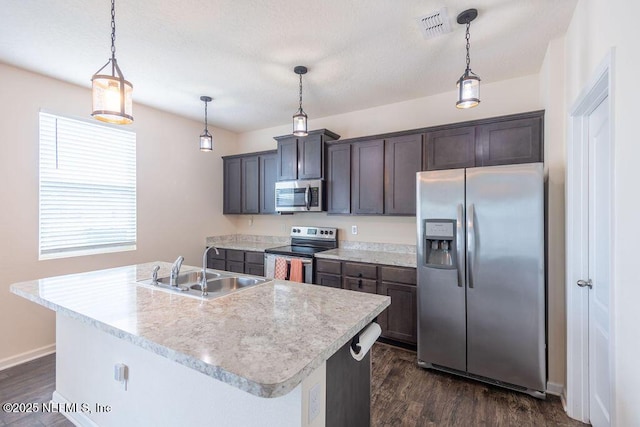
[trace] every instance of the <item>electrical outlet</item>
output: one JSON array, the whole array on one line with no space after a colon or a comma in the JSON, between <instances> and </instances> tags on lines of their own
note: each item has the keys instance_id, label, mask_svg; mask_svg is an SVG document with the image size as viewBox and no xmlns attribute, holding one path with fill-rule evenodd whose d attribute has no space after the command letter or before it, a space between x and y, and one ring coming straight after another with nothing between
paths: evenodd
<instances>
[{"instance_id":1,"label":"electrical outlet","mask_svg":"<svg viewBox=\"0 0 640 427\"><path fill-rule=\"evenodd\" d=\"M310 423L319 415L321 407L321 392L322 388L320 383L316 383L309 391L308 422Z\"/></svg>"},{"instance_id":2,"label":"electrical outlet","mask_svg":"<svg viewBox=\"0 0 640 427\"><path fill-rule=\"evenodd\" d=\"M351 233L354 235L357 235L358 233L358 229L357 225L352 225L351 229Z\"/></svg>"}]
</instances>

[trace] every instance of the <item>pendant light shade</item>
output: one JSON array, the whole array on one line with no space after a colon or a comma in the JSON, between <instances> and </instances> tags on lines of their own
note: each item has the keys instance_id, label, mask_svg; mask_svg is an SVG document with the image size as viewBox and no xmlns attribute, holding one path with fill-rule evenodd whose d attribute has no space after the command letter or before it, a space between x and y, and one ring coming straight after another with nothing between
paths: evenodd
<instances>
[{"instance_id":1,"label":"pendant light shade","mask_svg":"<svg viewBox=\"0 0 640 427\"><path fill-rule=\"evenodd\" d=\"M208 114L207 108L208 102L212 102L212 98L208 96L201 96L199 99L205 103L205 128L203 132L200 136L200 150L205 152L212 151L213 147L213 139L211 134L209 133L208 128L207 116Z\"/></svg>"},{"instance_id":2,"label":"pendant light shade","mask_svg":"<svg viewBox=\"0 0 640 427\"><path fill-rule=\"evenodd\" d=\"M479 85L480 79L469 70L462 76L461 76L457 84L458 92L458 100L456 104L456 108L465 109L475 107L480 103L479 95L480 83Z\"/></svg>"},{"instance_id":3,"label":"pendant light shade","mask_svg":"<svg viewBox=\"0 0 640 427\"><path fill-rule=\"evenodd\" d=\"M115 55L115 0L112 0L111 5L111 57L106 64L95 73L92 77L92 103L93 107L92 116L101 121L109 123L120 124L129 124L133 122L132 107L132 95L133 87L131 83L125 79L118 65Z\"/></svg>"},{"instance_id":4,"label":"pendant light shade","mask_svg":"<svg viewBox=\"0 0 640 427\"><path fill-rule=\"evenodd\" d=\"M456 103L456 108L465 109L475 107L480 103L479 91L480 87L480 78L471 71L470 64L470 56L469 52L470 48L470 36L469 32L470 24L477 16L477 9L469 9L459 14L456 21L460 24L466 24L466 67L465 71L458 81L457 84L458 99Z\"/></svg>"},{"instance_id":5,"label":"pendant light shade","mask_svg":"<svg viewBox=\"0 0 640 427\"><path fill-rule=\"evenodd\" d=\"M308 118L302 107L302 75L307 73L308 69L304 66L297 66L294 68L294 72L299 75L299 109L293 117L293 135L298 136L307 136L308 134L307 120Z\"/></svg>"}]
</instances>

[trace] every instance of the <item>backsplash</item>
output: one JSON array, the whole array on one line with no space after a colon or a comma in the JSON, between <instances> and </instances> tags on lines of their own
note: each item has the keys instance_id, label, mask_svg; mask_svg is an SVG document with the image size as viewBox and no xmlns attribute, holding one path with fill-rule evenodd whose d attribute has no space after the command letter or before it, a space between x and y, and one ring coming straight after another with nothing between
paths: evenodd
<instances>
[{"instance_id":1,"label":"backsplash","mask_svg":"<svg viewBox=\"0 0 640 427\"><path fill-rule=\"evenodd\" d=\"M356 250L373 251L395 253L416 253L416 245L382 243L368 242L352 241L340 240L338 247L341 249Z\"/></svg>"},{"instance_id":2,"label":"backsplash","mask_svg":"<svg viewBox=\"0 0 640 427\"><path fill-rule=\"evenodd\" d=\"M224 243L248 243L269 244L273 244L274 246L287 245L290 243L290 236L267 236L243 234L230 234L232 235L211 236L206 238L206 246L218 245Z\"/></svg>"},{"instance_id":3,"label":"backsplash","mask_svg":"<svg viewBox=\"0 0 640 427\"><path fill-rule=\"evenodd\" d=\"M231 235L212 236L206 238L206 245L209 246L236 244L255 244L266 247L273 246L280 246L290 244L290 236L269 236L245 234L229 234ZM346 240L340 240L338 245L339 249L373 251L393 253L416 254L416 245L384 243L352 241Z\"/></svg>"}]
</instances>

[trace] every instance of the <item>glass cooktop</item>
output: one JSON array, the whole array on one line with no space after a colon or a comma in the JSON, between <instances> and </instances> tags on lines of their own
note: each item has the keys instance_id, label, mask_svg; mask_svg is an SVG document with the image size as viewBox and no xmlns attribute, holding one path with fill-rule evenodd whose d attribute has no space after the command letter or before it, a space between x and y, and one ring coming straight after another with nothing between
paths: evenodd
<instances>
[{"instance_id":1,"label":"glass cooktop","mask_svg":"<svg viewBox=\"0 0 640 427\"><path fill-rule=\"evenodd\" d=\"M316 253L328 250L327 248L323 248L306 246L301 246L291 245L289 246L284 246L266 249L265 252L267 253L283 255L295 256L299 256L311 258Z\"/></svg>"}]
</instances>

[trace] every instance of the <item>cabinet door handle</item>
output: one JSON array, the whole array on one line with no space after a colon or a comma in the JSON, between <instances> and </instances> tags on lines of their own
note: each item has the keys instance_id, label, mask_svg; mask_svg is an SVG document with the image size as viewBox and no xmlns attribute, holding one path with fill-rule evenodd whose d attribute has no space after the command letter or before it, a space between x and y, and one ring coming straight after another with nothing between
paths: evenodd
<instances>
[{"instance_id":1,"label":"cabinet door handle","mask_svg":"<svg viewBox=\"0 0 640 427\"><path fill-rule=\"evenodd\" d=\"M362 280L358 280L358 288L362 288Z\"/></svg>"},{"instance_id":2,"label":"cabinet door handle","mask_svg":"<svg viewBox=\"0 0 640 427\"><path fill-rule=\"evenodd\" d=\"M358 273L357 277L361 278L362 276L363 278L363 274L362 273Z\"/></svg>"}]
</instances>

